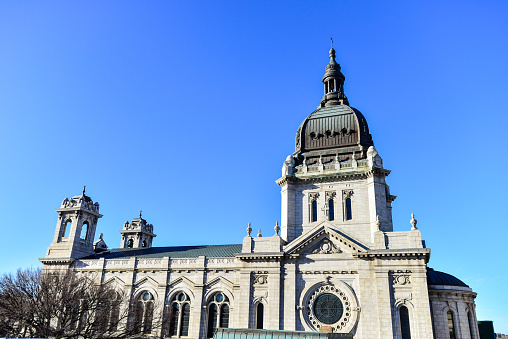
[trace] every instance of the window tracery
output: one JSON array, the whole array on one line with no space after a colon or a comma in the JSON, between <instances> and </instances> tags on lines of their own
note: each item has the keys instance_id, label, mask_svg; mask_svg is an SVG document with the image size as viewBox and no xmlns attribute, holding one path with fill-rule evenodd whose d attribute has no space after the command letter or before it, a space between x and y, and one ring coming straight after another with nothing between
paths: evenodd
<instances>
[{"instance_id":1,"label":"window tracery","mask_svg":"<svg viewBox=\"0 0 508 339\"><path fill-rule=\"evenodd\" d=\"M166 329L166 335L174 337L183 337L188 336L189 331L190 309L190 299L186 293L182 292L178 292L168 305L166 306L166 310L168 317Z\"/></svg>"},{"instance_id":2,"label":"window tracery","mask_svg":"<svg viewBox=\"0 0 508 339\"><path fill-rule=\"evenodd\" d=\"M133 328L136 333L140 333L149 334L152 332L152 325L154 305L154 298L152 294L147 291L142 291L136 299L133 310Z\"/></svg>"},{"instance_id":3,"label":"window tracery","mask_svg":"<svg viewBox=\"0 0 508 339\"><path fill-rule=\"evenodd\" d=\"M212 338L215 332L218 327L227 328L229 327L229 318L230 306L229 299L223 292L218 292L213 295L208 304L208 316L207 337Z\"/></svg>"}]
</instances>

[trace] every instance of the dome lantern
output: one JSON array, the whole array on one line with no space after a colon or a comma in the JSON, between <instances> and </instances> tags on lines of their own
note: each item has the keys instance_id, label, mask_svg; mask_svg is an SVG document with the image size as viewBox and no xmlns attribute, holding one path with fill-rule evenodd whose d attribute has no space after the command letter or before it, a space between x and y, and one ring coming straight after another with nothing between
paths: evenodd
<instances>
[{"instance_id":1,"label":"dome lantern","mask_svg":"<svg viewBox=\"0 0 508 339\"><path fill-rule=\"evenodd\" d=\"M349 105L348 99L344 93L344 88L345 76L342 74L340 64L337 63L335 59L336 56L333 47L333 38L332 41L332 46L329 52L330 61L326 67L326 72L322 79L324 86L324 95L321 99L320 107L329 107L339 105Z\"/></svg>"}]
</instances>

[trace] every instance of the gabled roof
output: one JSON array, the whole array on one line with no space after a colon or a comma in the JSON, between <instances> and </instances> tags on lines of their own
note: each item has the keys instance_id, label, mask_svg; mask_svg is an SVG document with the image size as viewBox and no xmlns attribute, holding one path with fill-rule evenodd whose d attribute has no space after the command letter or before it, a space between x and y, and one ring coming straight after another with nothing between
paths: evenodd
<instances>
[{"instance_id":1,"label":"gabled roof","mask_svg":"<svg viewBox=\"0 0 508 339\"><path fill-rule=\"evenodd\" d=\"M165 257L176 258L193 258L201 256L212 257L234 257L236 253L241 253L242 249L242 244L232 244L228 245L209 245L187 246L160 247L142 248L124 248L114 249L85 257L79 259L97 259L101 258L110 259L115 259L135 257L142 258L161 258Z\"/></svg>"}]
</instances>

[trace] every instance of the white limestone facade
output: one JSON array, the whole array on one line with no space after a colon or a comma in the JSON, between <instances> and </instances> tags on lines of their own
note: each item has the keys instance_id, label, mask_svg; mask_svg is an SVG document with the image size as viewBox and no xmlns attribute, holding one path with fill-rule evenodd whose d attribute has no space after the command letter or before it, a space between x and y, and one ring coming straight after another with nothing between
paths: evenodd
<instances>
[{"instance_id":1,"label":"white limestone facade","mask_svg":"<svg viewBox=\"0 0 508 339\"><path fill-rule=\"evenodd\" d=\"M325 94L318 109L308 116L298 129L295 144L295 152L284 160L281 179L276 180L281 189L281 222L268 234L253 229L249 223L246 236L240 244L166 247L153 247L154 227L140 216L121 228L120 248L108 249L101 235L94 244L100 205L84 194L65 200L57 211L59 216L53 241L42 261L45 269L71 268L77 272L94 274L100 284L108 284L128 294L133 303L145 297L155 305L151 312L166 313L167 323L145 335L150 336L197 338L210 338L217 327L302 331L329 331L349 334L356 339L379 339L479 338L474 301L476 294L463 282L453 276L429 269L430 250L425 245L413 215L404 232L393 232L392 203L396 198L391 193L385 179L390 174L373 144L366 120L360 112L350 106L343 90L344 79L332 48L323 81ZM135 325L144 328L143 320ZM132 304L126 303L123 307L130 309Z\"/></svg>"}]
</instances>

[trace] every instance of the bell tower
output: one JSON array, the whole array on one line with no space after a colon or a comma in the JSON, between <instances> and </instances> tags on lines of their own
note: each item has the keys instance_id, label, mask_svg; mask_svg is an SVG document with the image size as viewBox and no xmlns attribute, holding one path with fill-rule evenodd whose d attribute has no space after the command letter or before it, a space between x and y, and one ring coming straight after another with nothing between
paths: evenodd
<instances>
[{"instance_id":1,"label":"bell tower","mask_svg":"<svg viewBox=\"0 0 508 339\"><path fill-rule=\"evenodd\" d=\"M130 224L127 220L124 224L123 229L119 231L122 235L120 248L147 248L152 247L152 242L154 237L157 237L153 232L153 224L148 224L146 220L142 218L142 214L140 210L139 218L133 219Z\"/></svg>"},{"instance_id":2,"label":"bell tower","mask_svg":"<svg viewBox=\"0 0 508 339\"><path fill-rule=\"evenodd\" d=\"M60 208L56 209L58 213L58 219L53 241L47 251L46 257L40 261L49 260L53 261L56 260L71 261L71 259L77 259L89 255L94 254L94 240L98 219L102 217L99 211L99 202L94 203L90 197L85 194L85 187L82 193L71 198L72 199L65 198L62 203Z\"/></svg>"},{"instance_id":3,"label":"bell tower","mask_svg":"<svg viewBox=\"0 0 508 339\"><path fill-rule=\"evenodd\" d=\"M345 77L341 71L341 67L336 60L336 53L332 46L329 52L329 59L322 81L324 88L324 94L317 109L308 116L300 125L297 131L295 141L295 152L287 157L282 167L282 177L276 182L281 188L281 236L286 242L290 242L323 224L341 231L370 246L382 248L384 242L378 239L383 232L393 232L391 204L396 197L391 194L385 179L391 172L384 168L382 160L375 147L366 119L360 111L349 105L349 101L344 92Z\"/></svg>"}]
</instances>

